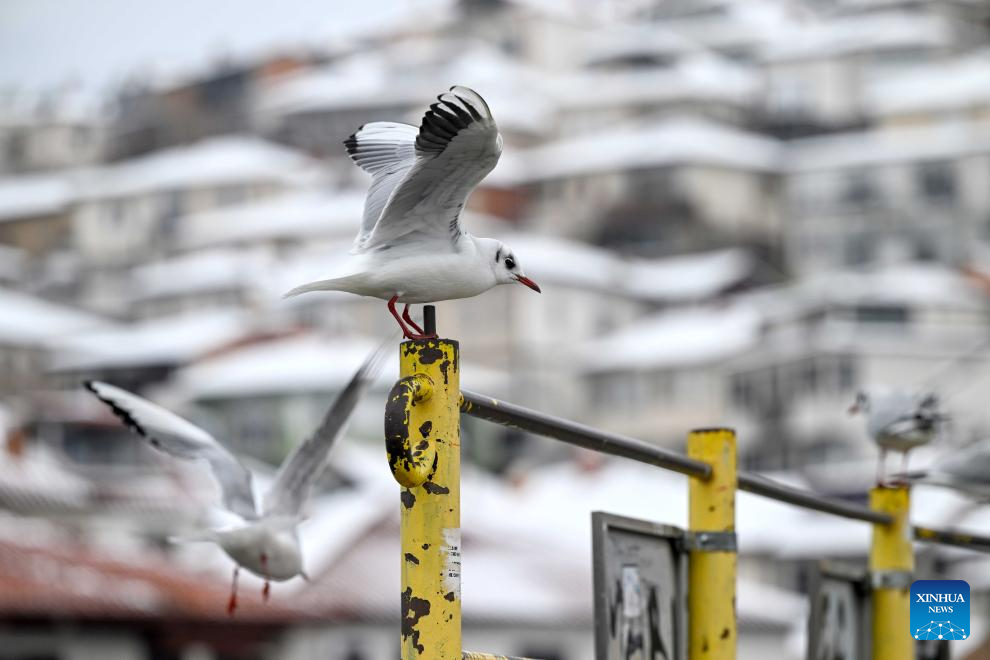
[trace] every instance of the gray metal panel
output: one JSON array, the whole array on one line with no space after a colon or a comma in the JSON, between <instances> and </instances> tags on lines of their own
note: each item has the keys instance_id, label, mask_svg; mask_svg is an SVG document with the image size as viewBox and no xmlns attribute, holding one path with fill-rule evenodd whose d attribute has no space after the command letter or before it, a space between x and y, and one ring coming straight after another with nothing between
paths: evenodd
<instances>
[{"instance_id":1,"label":"gray metal panel","mask_svg":"<svg viewBox=\"0 0 990 660\"><path fill-rule=\"evenodd\" d=\"M686 554L683 548L684 531L674 527L595 511L592 515L594 585L595 639L597 660L686 660L687 615L686 602Z\"/></svg>"},{"instance_id":2,"label":"gray metal panel","mask_svg":"<svg viewBox=\"0 0 990 660\"><path fill-rule=\"evenodd\" d=\"M871 657L871 600L868 573L862 569L824 562L816 565L811 575L809 599L811 604L808 622L807 660L858 660Z\"/></svg>"}]
</instances>

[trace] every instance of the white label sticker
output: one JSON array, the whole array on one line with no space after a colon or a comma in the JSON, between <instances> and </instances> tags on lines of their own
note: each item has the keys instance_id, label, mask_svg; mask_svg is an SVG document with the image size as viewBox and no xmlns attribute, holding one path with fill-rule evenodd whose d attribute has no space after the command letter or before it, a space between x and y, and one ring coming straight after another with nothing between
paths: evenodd
<instances>
[{"instance_id":1,"label":"white label sticker","mask_svg":"<svg viewBox=\"0 0 990 660\"><path fill-rule=\"evenodd\" d=\"M460 600L461 564L461 530L457 528L444 528L442 532L444 543L444 569L443 584L446 591L455 593L455 599Z\"/></svg>"}]
</instances>

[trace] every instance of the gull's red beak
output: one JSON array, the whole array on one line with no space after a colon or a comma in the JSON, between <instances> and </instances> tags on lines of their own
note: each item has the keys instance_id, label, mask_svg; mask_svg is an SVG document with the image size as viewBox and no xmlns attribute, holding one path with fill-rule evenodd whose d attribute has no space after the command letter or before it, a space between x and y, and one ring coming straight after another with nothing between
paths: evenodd
<instances>
[{"instance_id":1,"label":"gull's red beak","mask_svg":"<svg viewBox=\"0 0 990 660\"><path fill-rule=\"evenodd\" d=\"M516 276L515 279L520 283L541 294L541 289L534 281L527 277L523 276Z\"/></svg>"}]
</instances>

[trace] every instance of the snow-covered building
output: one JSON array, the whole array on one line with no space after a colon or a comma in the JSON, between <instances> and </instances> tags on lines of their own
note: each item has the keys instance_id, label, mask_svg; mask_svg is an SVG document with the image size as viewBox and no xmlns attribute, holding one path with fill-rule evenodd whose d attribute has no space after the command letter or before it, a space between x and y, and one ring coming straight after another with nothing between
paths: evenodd
<instances>
[{"instance_id":1,"label":"snow-covered building","mask_svg":"<svg viewBox=\"0 0 990 660\"><path fill-rule=\"evenodd\" d=\"M897 75L873 81L868 91L868 110L882 130L891 130L960 125L969 125L977 129L990 130L990 49L982 49L956 57L914 66Z\"/></svg>"},{"instance_id":2,"label":"snow-covered building","mask_svg":"<svg viewBox=\"0 0 990 660\"><path fill-rule=\"evenodd\" d=\"M92 306L119 312L127 294L123 268L165 256L178 245L181 216L264 198L317 182L321 176L319 165L303 154L253 137L239 136L212 139L87 171L77 178L79 194L73 210L74 245L87 269L82 296Z\"/></svg>"},{"instance_id":3,"label":"snow-covered building","mask_svg":"<svg viewBox=\"0 0 990 660\"><path fill-rule=\"evenodd\" d=\"M0 244L19 249L32 256L40 256L52 251L70 248L72 241L71 204L74 200L75 190L71 175L59 173L0 178Z\"/></svg>"},{"instance_id":4,"label":"snow-covered building","mask_svg":"<svg viewBox=\"0 0 990 660\"><path fill-rule=\"evenodd\" d=\"M105 127L96 104L79 93L64 90L45 98L29 98L23 95L11 94L0 97L0 176L40 172L87 165L98 161L103 156L103 140Z\"/></svg>"},{"instance_id":5,"label":"snow-covered building","mask_svg":"<svg viewBox=\"0 0 990 660\"><path fill-rule=\"evenodd\" d=\"M82 310L52 303L36 297L13 291L0 289L0 368L0 394L6 396L17 395L43 384L42 376L50 365L51 353L51 342L76 332L104 327L109 323L106 319Z\"/></svg>"},{"instance_id":6,"label":"snow-covered building","mask_svg":"<svg viewBox=\"0 0 990 660\"><path fill-rule=\"evenodd\" d=\"M990 174L990 130L966 124L920 126L912 129L844 133L792 141L787 152L787 173L783 199L788 220L785 229L789 268L801 273L914 260L934 261L960 266L972 260L981 240L985 242L990 211L990 190L983 183Z\"/></svg>"},{"instance_id":7,"label":"snow-covered building","mask_svg":"<svg viewBox=\"0 0 990 660\"><path fill-rule=\"evenodd\" d=\"M782 145L776 140L714 122L697 119L669 119L664 121L624 124L564 138L534 148L506 154L475 197L476 207L487 212L496 212L486 206L504 201L505 190L515 192L515 216L534 230L642 253L674 253L749 243L770 250L778 249L782 222L776 194L783 154Z\"/></svg>"},{"instance_id":8,"label":"snow-covered building","mask_svg":"<svg viewBox=\"0 0 990 660\"><path fill-rule=\"evenodd\" d=\"M762 49L761 56L767 91L766 125L774 132L786 136L813 134L862 127L870 116L867 95L870 81L891 75L914 64L940 59L952 53L958 44L952 24L937 15L903 12L887 12L861 16L837 17L830 20L810 22L780 35Z\"/></svg>"}]
</instances>

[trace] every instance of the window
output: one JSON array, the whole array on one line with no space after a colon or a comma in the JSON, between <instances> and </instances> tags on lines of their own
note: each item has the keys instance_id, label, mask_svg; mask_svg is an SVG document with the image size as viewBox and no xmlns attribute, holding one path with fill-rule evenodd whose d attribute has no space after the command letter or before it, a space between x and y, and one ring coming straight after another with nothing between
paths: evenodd
<instances>
[{"instance_id":1,"label":"window","mask_svg":"<svg viewBox=\"0 0 990 660\"><path fill-rule=\"evenodd\" d=\"M907 307L896 305L859 305L854 310L854 314L857 321L864 323L898 323L903 324L909 322L910 318L910 311Z\"/></svg>"},{"instance_id":2,"label":"window","mask_svg":"<svg viewBox=\"0 0 990 660\"><path fill-rule=\"evenodd\" d=\"M871 237L864 234L858 234L847 237L845 242L843 259L845 264L849 266L858 266L866 264L873 258L874 250L874 242Z\"/></svg>"},{"instance_id":3,"label":"window","mask_svg":"<svg viewBox=\"0 0 990 660\"><path fill-rule=\"evenodd\" d=\"M956 183L952 163L941 162L943 163L931 163L923 164L917 171L917 183L919 195L929 202L939 204L949 204L954 203L957 195Z\"/></svg>"},{"instance_id":4,"label":"window","mask_svg":"<svg viewBox=\"0 0 990 660\"><path fill-rule=\"evenodd\" d=\"M842 202L846 205L860 208L874 206L879 200L879 195L872 177L870 173L866 171L861 170L852 172L847 176L842 195Z\"/></svg>"}]
</instances>

